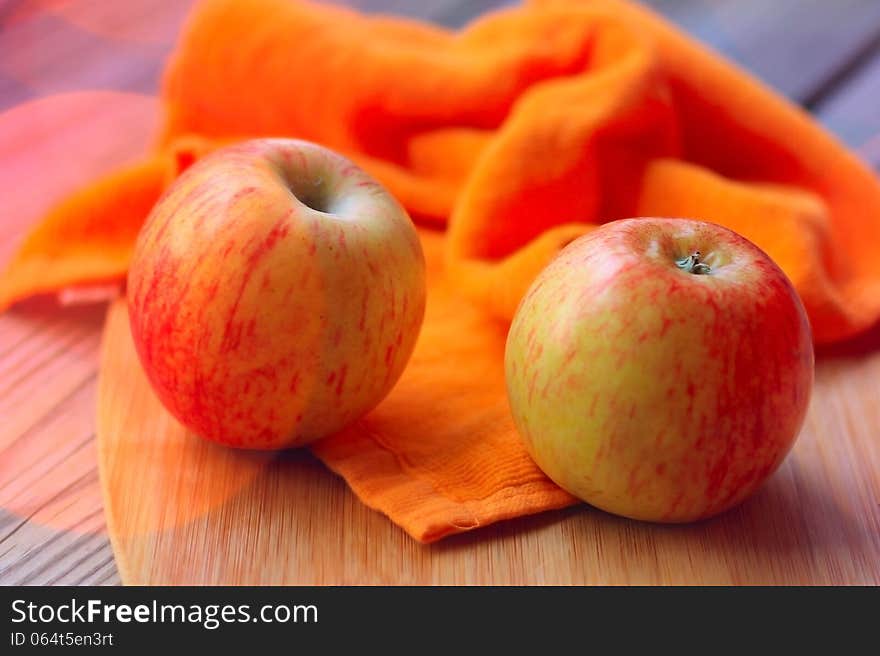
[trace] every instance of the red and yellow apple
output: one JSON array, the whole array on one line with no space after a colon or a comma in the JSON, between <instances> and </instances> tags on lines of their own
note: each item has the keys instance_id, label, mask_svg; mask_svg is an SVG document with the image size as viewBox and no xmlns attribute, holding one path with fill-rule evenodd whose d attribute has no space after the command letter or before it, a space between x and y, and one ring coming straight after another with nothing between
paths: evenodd
<instances>
[{"instance_id":1,"label":"red and yellow apple","mask_svg":"<svg viewBox=\"0 0 880 656\"><path fill-rule=\"evenodd\" d=\"M425 311L425 265L418 234L404 210L382 186L346 158L318 145L291 139L265 139L245 142L216 151L187 170L157 203L139 235L128 277L128 299L132 336L141 362L158 397L178 420L202 437L236 447L264 449L298 446L338 431L377 405L399 378L414 347Z\"/></svg>"},{"instance_id":2,"label":"red and yellow apple","mask_svg":"<svg viewBox=\"0 0 880 656\"><path fill-rule=\"evenodd\" d=\"M535 462L558 485L591 505L622 516L650 521L684 522L713 516L744 500L777 469L797 437L807 410L813 379L814 358L810 328L802 305L787 277L763 251L734 232L717 225L687 220L642 218L611 222L569 244L535 281L518 308L509 333L505 355L508 396L515 424Z\"/></svg>"}]
</instances>

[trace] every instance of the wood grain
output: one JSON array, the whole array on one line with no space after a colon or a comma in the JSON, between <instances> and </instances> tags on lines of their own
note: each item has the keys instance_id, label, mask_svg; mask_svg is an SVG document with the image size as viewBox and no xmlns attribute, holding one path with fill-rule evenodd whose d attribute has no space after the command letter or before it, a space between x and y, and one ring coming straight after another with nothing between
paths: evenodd
<instances>
[{"instance_id":1,"label":"wood grain","mask_svg":"<svg viewBox=\"0 0 880 656\"><path fill-rule=\"evenodd\" d=\"M847 81L838 92L821 103L815 110L822 123L848 143L856 145L860 154L875 168L880 167L880 113L878 109L880 94L880 47L878 53Z\"/></svg>"},{"instance_id":2,"label":"wood grain","mask_svg":"<svg viewBox=\"0 0 880 656\"><path fill-rule=\"evenodd\" d=\"M832 93L844 74L849 71L876 46L880 33L880 3L874 0L742 0L642 0L685 30L717 50L793 100L810 106Z\"/></svg>"},{"instance_id":3,"label":"wood grain","mask_svg":"<svg viewBox=\"0 0 880 656\"><path fill-rule=\"evenodd\" d=\"M100 0L10 0L0 5L0 110L12 110L0 115L0 265L26 230L54 200L87 179L132 158L147 148L151 116L136 96L156 93L159 73L190 1L142 0L111 3ZM98 346L105 307L59 308L53 299L41 299L0 316L0 583L55 584L118 583L104 526L94 438ZM880 117L874 110L880 90L867 54L880 28L875 0L786 0L769 4L755 0L647 0L673 20L797 100L812 98L817 113L874 164L880 164ZM327 556L306 550L298 573L292 565L289 574L310 581L329 580L319 565L333 555L353 558L345 571L350 580L362 580L364 572L381 581L468 580L475 570L456 553L471 550L484 555L506 549L514 563L497 566L507 574L561 582L567 566L550 561L537 567L516 564L515 544L540 555L543 535L560 533L573 544L571 559L593 558L614 546L587 541L595 521L592 511L584 509L523 520L422 550L379 515L362 508L341 482L308 457L297 455L269 464L280 490L296 472L314 482L316 498L342 507L342 523L336 524ZM829 524L803 524L792 535L766 539L773 526L760 520L751 505L736 512L762 527L748 547L744 533L729 536L748 559L785 573L788 551L799 550L807 537L838 556L871 554L870 532L877 534L876 522L838 517L836 510L877 500L877 476L845 482L846 471L799 470L793 458L753 503L784 515L785 504L812 503L832 516ZM863 457L850 443L865 451L864 435L876 441L876 415L859 415L833 396L818 398L798 449L811 448L822 457ZM430 0L421 4L396 0L354 0L350 3L369 11L400 12L457 27L494 5L495 1ZM874 354L863 360L851 353L821 360L817 391L868 394L850 371L876 371ZM383 554L345 530L348 521L362 520L371 524L370 534L391 539L398 554L413 554L403 575L377 564ZM824 578L871 580L859 559L838 567ZM723 529L693 527L688 535L708 549L723 538ZM105 93L128 91L135 102L119 105L86 99L95 89ZM652 556L642 565L631 563L634 578L662 573L666 565ZM641 538L621 527L624 553L636 554ZM307 525L303 532L327 537L326 527ZM64 106L65 97L82 93L78 104ZM762 555L766 544L791 546ZM852 432L844 442L836 438L841 426ZM664 544L687 539L672 531ZM814 571L827 565L825 558L815 557ZM822 480L816 488L807 485L815 475ZM176 530L167 544L181 544ZM293 508L286 510L285 523L296 515ZM206 541L212 528L198 529ZM606 567L607 554L596 567Z\"/></svg>"},{"instance_id":4,"label":"wood grain","mask_svg":"<svg viewBox=\"0 0 880 656\"><path fill-rule=\"evenodd\" d=\"M9 584L84 584L115 583L119 581L106 536L96 464L94 433L94 413L97 359L103 308L80 308L63 314L43 303L32 304L0 319L0 415L3 419L0 447L0 581Z\"/></svg>"},{"instance_id":5,"label":"wood grain","mask_svg":"<svg viewBox=\"0 0 880 656\"><path fill-rule=\"evenodd\" d=\"M55 299L43 298L25 303L0 317L0 582L14 584L91 584L119 582L105 530L95 454L94 414L98 351L105 307L97 304L60 309ZM3 192L5 221L0 224L0 261L5 261L31 221L45 211L52 202L94 176L138 156L148 145L158 109L155 99L137 94L105 92L78 92L31 101L0 114L0 188ZM108 122L118 127L119 133L107 133ZM77 153L77 166L70 166L70 153Z\"/></svg>"},{"instance_id":6,"label":"wood grain","mask_svg":"<svg viewBox=\"0 0 880 656\"><path fill-rule=\"evenodd\" d=\"M814 397L804 431L784 466L752 500L717 519L690 526L661 526L624 520L584 506L503 523L427 546L418 544L385 517L360 503L345 484L302 450L278 455L238 452L211 444L188 433L163 409L142 372L131 341L125 300L118 300L109 311L102 348L97 425L100 469L108 524L123 583L136 584L880 584L880 445L875 438L880 416L880 351L867 356L832 354L820 359ZM441 239L422 238L429 261L441 258Z\"/></svg>"}]
</instances>

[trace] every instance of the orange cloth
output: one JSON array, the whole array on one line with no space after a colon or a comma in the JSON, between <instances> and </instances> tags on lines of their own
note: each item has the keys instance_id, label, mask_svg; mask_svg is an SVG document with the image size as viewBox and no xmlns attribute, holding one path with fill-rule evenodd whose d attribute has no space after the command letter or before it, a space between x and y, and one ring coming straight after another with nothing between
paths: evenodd
<instances>
[{"instance_id":1,"label":"orange cloth","mask_svg":"<svg viewBox=\"0 0 880 656\"><path fill-rule=\"evenodd\" d=\"M123 277L136 230L162 189L189 163L222 142L252 136L295 136L321 142L350 156L383 181L421 223L447 227L445 238L422 231L431 269L428 316L413 361L388 400L356 426L315 446L315 453L348 481L358 495L422 540L573 502L538 471L519 444L506 409L501 361L506 323L531 280L565 243L604 221L638 215L691 216L728 225L764 248L790 276L806 305L817 342L840 340L865 329L880 317L880 185L871 172L801 111L647 11L620 0L543 0L489 15L456 33L416 22L285 0L206 0L197 6L169 63L164 82L165 124L154 154L144 162L100 180L58 205L27 239L0 280L0 309L35 292Z\"/></svg>"}]
</instances>

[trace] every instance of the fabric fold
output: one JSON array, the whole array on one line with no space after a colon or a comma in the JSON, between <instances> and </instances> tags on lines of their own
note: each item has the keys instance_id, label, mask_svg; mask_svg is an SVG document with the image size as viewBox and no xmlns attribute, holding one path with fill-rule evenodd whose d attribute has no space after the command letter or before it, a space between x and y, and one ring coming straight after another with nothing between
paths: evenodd
<instances>
[{"instance_id":1,"label":"fabric fold","mask_svg":"<svg viewBox=\"0 0 880 656\"><path fill-rule=\"evenodd\" d=\"M539 472L520 445L507 411L502 368L504 334L522 296L540 270L568 243L605 222L633 216L689 217L720 223L746 236L769 253L791 278L806 307L817 343L837 342L865 330L880 318L880 185L874 173L801 110L646 9L622 0L539 0L485 15L458 32L414 21L292 0L205 0L197 4L168 63L163 80L163 128L154 149L141 162L106 176L63 200L34 228L0 278L0 311L28 295L123 279L135 237L156 199L180 172L206 153L226 143L251 137L284 136L314 140L347 155L383 182L419 223L430 262L429 311L415 356L392 395L359 424L316 445L314 450L369 505L382 511L419 540L428 541L465 529L574 502Z\"/></svg>"}]
</instances>

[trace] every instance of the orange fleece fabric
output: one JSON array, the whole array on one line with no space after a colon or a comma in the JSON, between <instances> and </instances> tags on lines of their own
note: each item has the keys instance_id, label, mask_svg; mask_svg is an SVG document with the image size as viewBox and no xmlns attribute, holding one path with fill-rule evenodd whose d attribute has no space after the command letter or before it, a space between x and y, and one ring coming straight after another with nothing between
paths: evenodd
<instances>
[{"instance_id":1,"label":"orange fleece fabric","mask_svg":"<svg viewBox=\"0 0 880 656\"><path fill-rule=\"evenodd\" d=\"M256 136L292 136L320 142L351 157L385 183L421 225L429 263L429 308L414 358L390 397L358 425L313 447L317 456L346 479L363 501L387 514L415 538L425 541L506 518L570 504L574 500L546 479L527 456L514 431L506 406L502 358L506 324L533 278L567 242L606 221L632 216L692 217L724 224L763 247L789 275L803 300L819 344L847 338L869 327L880 315L880 185L872 172L803 112L647 10L621 0L541 0L487 15L457 33L409 20L287 0L205 0L195 7L163 78L164 126L154 152L140 163L101 179L58 204L25 240L0 281L0 309L34 293L123 278L136 232L161 191L191 162L224 142Z\"/></svg>"}]
</instances>

